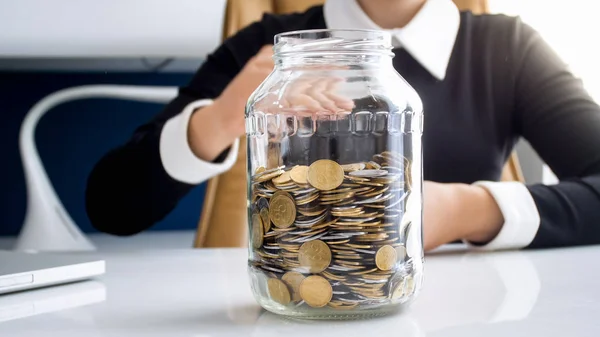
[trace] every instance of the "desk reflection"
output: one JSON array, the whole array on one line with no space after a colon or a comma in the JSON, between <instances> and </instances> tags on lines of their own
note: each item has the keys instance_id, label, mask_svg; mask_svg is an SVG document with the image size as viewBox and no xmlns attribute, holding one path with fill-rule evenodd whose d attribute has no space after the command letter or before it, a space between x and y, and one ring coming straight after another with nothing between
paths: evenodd
<instances>
[{"instance_id":1,"label":"desk reflection","mask_svg":"<svg viewBox=\"0 0 600 337\"><path fill-rule=\"evenodd\" d=\"M530 314L536 303L540 292L541 284L539 274L534 264L524 252L477 253L449 253L431 256L426 261L425 279L422 292L411 308L411 312L428 333L446 328L482 323L491 323L520 320L524 319Z\"/></svg>"},{"instance_id":2,"label":"desk reflection","mask_svg":"<svg viewBox=\"0 0 600 337\"><path fill-rule=\"evenodd\" d=\"M96 303L104 302L106 299L106 288L101 282L95 281L84 281L75 283L39 289L4 295L0 296L0 323L33 316L76 308Z\"/></svg>"},{"instance_id":3,"label":"desk reflection","mask_svg":"<svg viewBox=\"0 0 600 337\"><path fill-rule=\"evenodd\" d=\"M232 323L232 327L223 329L219 336L243 335L248 336L294 336L298 335L311 336L389 336L416 337L426 336L448 328L479 324L521 320L526 318L534 307L538 298L541 284L537 270L526 254L518 252L480 253L451 252L427 257L423 290L411 307L397 314L384 317L352 321L307 321L284 318L265 311L254 305L228 311L228 318Z\"/></svg>"}]
</instances>

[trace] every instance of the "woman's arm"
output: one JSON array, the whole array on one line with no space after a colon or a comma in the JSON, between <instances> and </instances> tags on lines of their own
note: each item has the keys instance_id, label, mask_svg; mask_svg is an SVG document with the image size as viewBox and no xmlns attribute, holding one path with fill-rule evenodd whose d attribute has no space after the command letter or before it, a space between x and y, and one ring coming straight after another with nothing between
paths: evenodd
<instances>
[{"instance_id":1,"label":"woman's arm","mask_svg":"<svg viewBox=\"0 0 600 337\"><path fill-rule=\"evenodd\" d=\"M582 84L537 33L527 25L521 23L515 33L515 48L518 67L516 74L516 110L515 118L518 132L526 138L541 157L557 175L561 182L557 185L547 186L539 184L527 186L536 206L540 216L539 228L529 247L536 248L600 243L600 107L588 94Z\"/></svg>"},{"instance_id":2,"label":"woman's arm","mask_svg":"<svg viewBox=\"0 0 600 337\"><path fill-rule=\"evenodd\" d=\"M506 72L503 64L501 73L510 75L507 83L514 89L513 132L526 138L542 158L560 178L560 184L549 186L538 184L524 185L517 182L478 182L474 184L440 184L426 182L424 188L424 243L427 250L439 245L461 239L471 243L472 247L486 250L516 248L539 248L600 243L600 107L586 92L580 80L574 77L568 68L535 31L517 19L504 17L493 21L492 28L498 32L495 50L505 50L501 62L508 62L513 69L512 73Z\"/></svg>"},{"instance_id":3,"label":"woman's arm","mask_svg":"<svg viewBox=\"0 0 600 337\"><path fill-rule=\"evenodd\" d=\"M270 38L266 32L264 22L259 22L251 25L227 41L209 56L188 85L180 89L179 95L149 122L138 128L128 142L105 155L94 168L89 178L86 194L86 206L88 215L93 225L99 230L117 235L131 235L148 228L166 216L189 191L201 182L225 171L234 164L237 153L237 139L243 132L245 100L256 86L268 75L272 68L267 47L260 56L253 57Z\"/></svg>"}]
</instances>

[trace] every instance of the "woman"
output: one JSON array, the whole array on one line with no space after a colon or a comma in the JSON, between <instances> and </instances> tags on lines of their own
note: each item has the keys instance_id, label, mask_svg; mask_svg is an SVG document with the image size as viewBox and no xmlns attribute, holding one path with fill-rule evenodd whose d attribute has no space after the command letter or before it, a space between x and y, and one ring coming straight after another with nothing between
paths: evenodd
<instances>
[{"instance_id":1,"label":"woman","mask_svg":"<svg viewBox=\"0 0 600 337\"><path fill-rule=\"evenodd\" d=\"M244 133L244 108L247 98L272 70L271 45L274 34L294 30L328 28L386 29L391 31L395 48L394 66L421 96L427 116L423 135L424 157L424 248L430 249L451 241L463 240L480 249L544 247L600 243L600 108L537 33L518 19L499 15L475 16L468 12L459 12L451 0L328 0L324 6L314 7L303 13L284 16L267 15L223 43L200 68L192 80L160 114L137 130L131 140L103 157L90 176L87 194L87 210L92 223L100 230L119 235L134 234L147 228L170 212L181 198L198 184L229 169L235 160L238 137ZM555 186L525 185L514 182L492 182L499 177L502 166L519 137L526 138L562 181Z\"/></svg>"}]
</instances>

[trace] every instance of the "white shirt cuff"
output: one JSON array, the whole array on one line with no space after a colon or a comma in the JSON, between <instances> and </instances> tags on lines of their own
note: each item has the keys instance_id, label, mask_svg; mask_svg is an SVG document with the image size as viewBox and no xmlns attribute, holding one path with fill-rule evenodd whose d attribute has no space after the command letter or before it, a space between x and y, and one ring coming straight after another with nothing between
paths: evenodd
<instances>
[{"instance_id":1,"label":"white shirt cuff","mask_svg":"<svg viewBox=\"0 0 600 337\"><path fill-rule=\"evenodd\" d=\"M232 145L227 156L222 163L214 163L205 161L198 158L192 151L189 145L187 136L188 132L188 125L193 112L197 109L211 104L213 100L205 99L189 103L181 113L173 117L166 122L161 132L159 149L162 164L165 170L173 179L190 184L198 184L222 173L230 169L236 161L239 143L237 139Z\"/></svg>"},{"instance_id":2,"label":"white shirt cuff","mask_svg":"<svg viewBox=\"0 0 600 337\"><path fill-rule=\"evenodd\" d=\"M465 241L471 249L484 250L519 249L528 246L534 238L538 230L540 223L540 216L534 201L531 195L523 183L517 182L502 182L478 181L473 184L484 187L494 198L500 209L504 218L504 223L498 235L488 243L484 245L475 245Z\"/></svg>"}]
</instances>

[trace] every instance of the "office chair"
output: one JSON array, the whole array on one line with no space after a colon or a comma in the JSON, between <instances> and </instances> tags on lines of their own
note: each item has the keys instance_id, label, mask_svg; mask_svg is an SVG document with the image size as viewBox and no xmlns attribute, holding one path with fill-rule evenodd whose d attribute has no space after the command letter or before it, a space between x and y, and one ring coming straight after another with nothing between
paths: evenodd
<instances>
[{"instance_id":1,"label":"office chair","mask_svg":"<svg viewBox=\"0 0 600 337\"><path fill-rule=\"evenodd\" d=\"M26 251L78 251L95 250L94 246L74 222L59 199L46 173L35 144L35 129L40 119L50 110L58 105L69 101L96 98L106 98L132 100L143 102L167 103L177 96L177 87L150 87L111 85L88 85L65 89L46 96L28 112L21 126L19 144L25 177L27 193L27 209L24 223L14 249Z\"/></svg>"}]
</instances>

